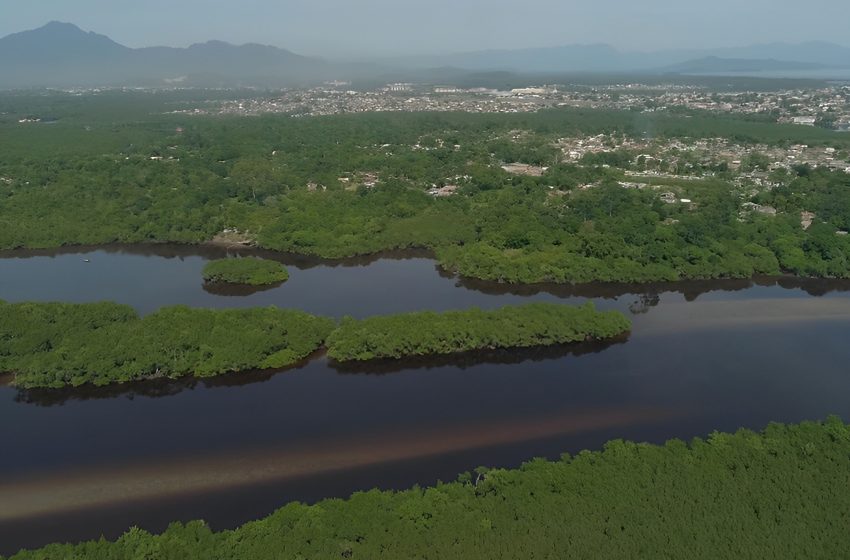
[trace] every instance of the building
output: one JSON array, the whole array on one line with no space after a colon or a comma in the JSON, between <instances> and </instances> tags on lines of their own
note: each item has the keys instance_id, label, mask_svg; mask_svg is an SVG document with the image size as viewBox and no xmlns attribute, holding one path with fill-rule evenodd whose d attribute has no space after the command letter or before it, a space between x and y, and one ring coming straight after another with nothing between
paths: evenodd
<instances>
[{"instance_id":1,"label":"building","mask_svg":"<svg viewBox=\"0 0 850 560\"><path fill-rule=\"evenodd\" d=\"M544 86L540 87L531 87L511 89L511 95L521 96L526 95L544 95L553 93L557 93L557 89L551 87Z\"/></svg>"},{"instance_id":2,"label":"building","mask_svg":"<svg viewBox=\"0 0 850 560\"><path fill-rule=\"evenodd\" d=\"M392 84L388 84L384 89L385 91L390 92L409 92L413 90L413 83L394 83Z\"/></svg>"},{"instance_id":3,"label":"building","mask_svg":"<svg viewBox=\"0 0 850 560\"><path fill-rule=\"evenodd\" d=\"M816 122L816 116L797 116L792 118L792 121L794 124L808 126L814 126Z\"/></svg>"}]
</instances>

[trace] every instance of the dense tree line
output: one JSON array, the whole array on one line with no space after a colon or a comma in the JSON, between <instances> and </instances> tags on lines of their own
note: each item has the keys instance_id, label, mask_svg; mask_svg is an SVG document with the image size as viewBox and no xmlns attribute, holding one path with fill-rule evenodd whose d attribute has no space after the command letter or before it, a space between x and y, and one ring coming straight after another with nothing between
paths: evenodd
<instances>
[{"instance_id":1,"label":"dense tree line","mask_svg":"<svg viewBox=\"0 0 850 560\"><path fill-rule=\"evenodd\" d=\"M327 344L329 357L340 362L454 353L476 350L545 346L611 338L629 331L631 326L627 318L617 311L598 312L591 301L581 306L540 303L504 307L494 311L485 311L475 308L469 310L440 313L426 312L374 317L361 320L346 317L328 339Z\"/></svg>"},{"instance_id":2,"label":"dense tree line","mask_svg":"<svg viewBox=\"0 0 850 560\"><path fill-rule=\"evenodd\" d=\"M192 309L182 306L164 308L151 315L140 319L131 307L110 303L83 304L41 303L11 304L0 302L0 371L15 373L15 385L24 388L77 386L85 384L103 385L159 377L206 376L257 369L281 368L298 362L321 347L335 324L334 320L315 317L299 311L277 309L273 307L238 310Z\"/></svg>"},{"instance_id":3,"label":"dense tree line","mask_svg":"<svg viewBox=\"0 0 850 560\"><path fill-rule=\"evenodd\" d=\"M631 323L619 312L597 312L591 302L581 307L539 303L487 312L476 309L444 313L419 313L370 318L359 322L347 317L338 327L334 320L274 307L233 310L194 309L183 306L167 307L141 319L130 306L108 303L82 304L48 303L25 303L11 304L0 301L0 372L14 372L16 385L23 388L56 388L86 384L103 385L162 377L207 376L257 369L273 369L292 365L327 344L330 356L340 361L460 352L468 350L542 346L610 338L628 331Z\"/></svg>"},{"instance_id":4,"label":"dense tree line","mask_svg":"<svg viewBox=\"0 0 850 560\"><path fill-rule=\"evenodd\" d=\"M773 424L760 434L742 430L734 434L716 433L705 439L695 439L689 444L676 439L660 446L616 441L608 443L603 451L565 455L558 461L535 460L515 470L480 470L460 476L456 482L398 492L370 491L356 494L347 500L326 500L314 505L291 503L268 517L233 530L215 533L205 523L174 524L158 537L135 528L113 543L102 540L76 545L52 545L37 551L18 553L13 560L89 560L139 558L271 559L286 558L421 558L425 559L590 558L842 558L850 547L847 519L850 503L850 428L835 417L823 423Z\"/></svg>"},{"instance_id":5,"label":"dense tree line","mask_svg":"<svg viewBox=\"0 0 850 560\"><path fill-rule=\"evenodd\" d=\"M246 257L242 258L230 258L214 260L206 264L203 270L203 279L210 283L222 283L257 286L277 284L288 280L289 275L285 267L280 263L276 261L254 257Z\"/></svg>"}]
</instances>

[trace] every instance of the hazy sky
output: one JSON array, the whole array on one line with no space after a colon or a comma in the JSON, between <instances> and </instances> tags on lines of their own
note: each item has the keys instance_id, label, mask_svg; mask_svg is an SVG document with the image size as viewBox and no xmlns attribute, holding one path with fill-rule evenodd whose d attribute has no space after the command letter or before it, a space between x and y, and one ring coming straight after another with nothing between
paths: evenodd
<instances>
[{"instance_id":1,"label":"hazy sky","mask_svg":"<svg viewBox=\"0 0 850 560\"><path fill-rule=\"evenodd\" d=\"M0 0L0 36L40 26L51 20L67 21L109 36L120 43L133 47L157 45L184 46L214 38L236 43L257 42L288 48L302 54L338 57L451 52L482 49L551 46L579 43L608 43L627 50L647 50L681 47L741 46L759 42L823 40L850 45L850 0L603 0L151 0Z\"/></svg>"}]
</instances>

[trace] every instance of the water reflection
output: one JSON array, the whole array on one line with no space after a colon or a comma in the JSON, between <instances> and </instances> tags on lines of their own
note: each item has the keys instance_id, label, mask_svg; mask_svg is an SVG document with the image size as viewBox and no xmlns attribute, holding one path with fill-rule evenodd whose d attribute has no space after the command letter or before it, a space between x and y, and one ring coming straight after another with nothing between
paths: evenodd
<instances>
[{"instance_id":1,"label":"water reflection","mask_svg":"<svg viewBox=\"0 0 850 560\"><path fill-rule=\"evenodd\" d=\"M483 365L516 365L548 361L599 353L628 341L628 335L622 335L609 340L517 349L500 349L472 351L448 355L424 356L393 360L373 360L365 362L340 363L326 359L324 349L301 362L285 369L257 370L226 374L208 378L185 377L176 379L156 379L104 386L87 385L60 389L39 388L35 389L18 389L14 399L17 403L48 407L65 405L70 402L123 398L132 401L135 397L160 398L175 396L184 391L192 391L198 389L237 387L267 382L277 375L302 368L314 360L325 361L332 370L341 375L388 375L408 371L453 368L461 371ZM3 380L0 376L0 386Z\"/></svg>"},{"instance_id":2,"label":"water reflection","mask_svg":"<svg viewBox=\"0 0 850 560\"><path fill-rule=\"evenodd\" d=\"M285 282L278 282L273 284L261 285L234 284L226 283L214 283L204 282L202 286L205 292L213 295L227 297L244 297L280 288Z\"/></svg>"},{"instance_id":3,"label":"water reflection","mask_svg":"<svg viewBox=\"0 0 850 560\"><path fill-rule=\"evenodd\" d=\"M184 289L182 304L215 306L215 299L207 300L198 294L231 299L231 305L243 297L246 305L276 303L287 304L304 298L314 282L318 281L317 289L331 295L331 285L341 298L357 297L352 288L393 290L392 283L400 281L409 286L404 299L411 300L420 292L431 297L430 308L440 308L439 299L449 292L474 292L491 298L512 296L516 299L543 296L567 300L592 299L614 301L633 294L641 303L635 307L636 313L644 313L655 305L650 304L656 295L677 294L689 303L711 292L740 293L758 287L775 287L817 296L850 291L850 279L809 279L790 276L646 283L598 283L574 285L548 283L516 285L463 277L443 269L436 261L432 251L421 249L386 251L365 256L331 259L245 247L229 247L209 245L151 244L65 247L57 249L0 251L0 273L5 267L11 274L10 262L77 256L90 260L91 270L80 269L79 278L104 274L113 282L99 293L102 298L117 299L109 292L117 290L117 285L129 282L148 283L158 291L145 293L145 302L127 302L146 312L155 307L172 304L165 296L170 289ZM255 288L212 285L202 283L199 271L204 261L235 256L255 256L277 261L294 270L296 277L281 285ZM17 288L21 295L14 300L45 299L36 288L49 281L60 283L64 277L53 272L58 268L69 268L64 262L31 269L33 275L50 275L33 282L34 286L28 289L14 278L5 284L0 278L0 298L9 298L2 288ZM373 307L371 314L395 312L391 298L377 296L367 301ZM143 276L135 280L130 271L121 272L122 258L143 257L146 265L131 272ZM299 287L297 277L299 272L312 282ZM174 260L192 265L177 267L164 265ZM324 277L332 272L334 282L330 285ZM74 292L85 292L86 285L77 285ZM408 273L403 277L395 278L403 268ZM166 281L178 284L171 288L166 287ZM159 294L161 302L153 301ZM341 308L337 299L335 308Z\"/></svg>"},{"instance_id":4,"label":"water reflection","mask_svg":"<svg viewBox=\"0 0 850 560\"><path fill-rule=\"evenodd\" d=\"M759 276L749 279L685 280L674 282L630 283L595 283L574 285L570 284L543 283L533 284L508 284L464 277L459 277L438 267L440 276L447 279L455 279L459 287L495 296L514 295L526 297L546 293L562 298L571 298L616 299L629 294L647 295L651 296L663 293L681 294L687 302L695 301L702 295L716 291L729 292L740 292L757 287L779 287L789 290L800 290L811 296L821 296L836 292L850 292L850 279L835 279L801 278L787 276L777 277Z\"/></svg>"},{"instance_id":5,"label":"water reflection","mask_svg":"<svg viewBox=\"0 0 850 560\"><path fill-rule=\"evenodd\" d=\"M387 250L365 255L333 259L301 254L284 252L239 245L161 243L144 244L126 244L114 243L101 245L77 245L46 249L26 249L0 250L0 259L26 259L44 257L49 258L66 255L83 255L95 252L100 252L110 255L131 255L156 258L173 259L182 259L190 257L199 257L210 260L232 257L241 257L254 256L276 261L304 270L319 267L365 267L382 260L406 260L424 258L435 259L433 251L426 249Z\"/></svg>"},{"instance_id":6,"label":"water reflection","mask_svg":"<svg viewBox=\"0 0 850 560\"><path fill-rule=\"evenodd\" d=\"M637 300L634 301L629 307L629 311L634 315L638 315L648 313L651 308L658 306L661 300L660 294L656 292L647 292L649 293L639 295Z\"/></svg>"}]
</instances>

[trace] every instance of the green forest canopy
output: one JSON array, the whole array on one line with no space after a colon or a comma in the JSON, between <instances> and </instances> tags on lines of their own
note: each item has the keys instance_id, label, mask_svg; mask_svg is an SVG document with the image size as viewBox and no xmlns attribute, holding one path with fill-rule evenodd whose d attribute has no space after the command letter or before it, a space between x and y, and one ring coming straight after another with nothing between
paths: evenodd
<instances>
[{"instance_id":1,"label":"green forest canopy","mask_svg":"<svg viewBox=\"0 0 850 560\"><path fill-rule=\"evenodd\" d=\"M140 319L131 307L112 303L76 304L54 303L28 303L10 304L0 301L0 371L15 373L15 385L24 388L77 386L85 384L104 385L159 377L208 376L257 369L277 369L295 364L320 348L336 323L331 319L319 318L300 311L278 309L273 307L233 310L192 309L184 306L167 307Z\"/></svg>"},{"instance_id":2,"label":"green forest canopy","mask_svg":"<svg viewBox=\"0 0 850 560\"><path fill-rule=\"evenodd\" d=\"M103 385L163 377L208 376L257 369L276 369L293 365L327 344L330 356L342 361L459 352L464 350L540 346L614 337L629 330L630 323L619 311L597 312L591 302L579 307L555 304L535 303L487 312L476 309L444 313L410 313L356 321L345 318L340 326L332 319L316 317L303 312L272 307L231 310L194 309L184 306L166 307L141 319L130 306L109 303L77 304L55 303L6 303L0 300L0 372L14 372L16 385L23 388L56 388L86 384Z\"/></svg>"},{"instance_id":3,"label":"green forest canopy","mask_svg":"<svg viewBox=\"0 0 850 560\"><path fill-rule=\"evenodd\" d=\"M534 347L606 339L628 332L631 327L629 320L618 311L597 312L592 301L580 306L540 303L504 307L494 311L474 309L441 313L425 312L373 317L361 320L346 317L328 339L327 344L329 357L340 362L456 353L473 350Z\"/></svg>"}]
</instances>

